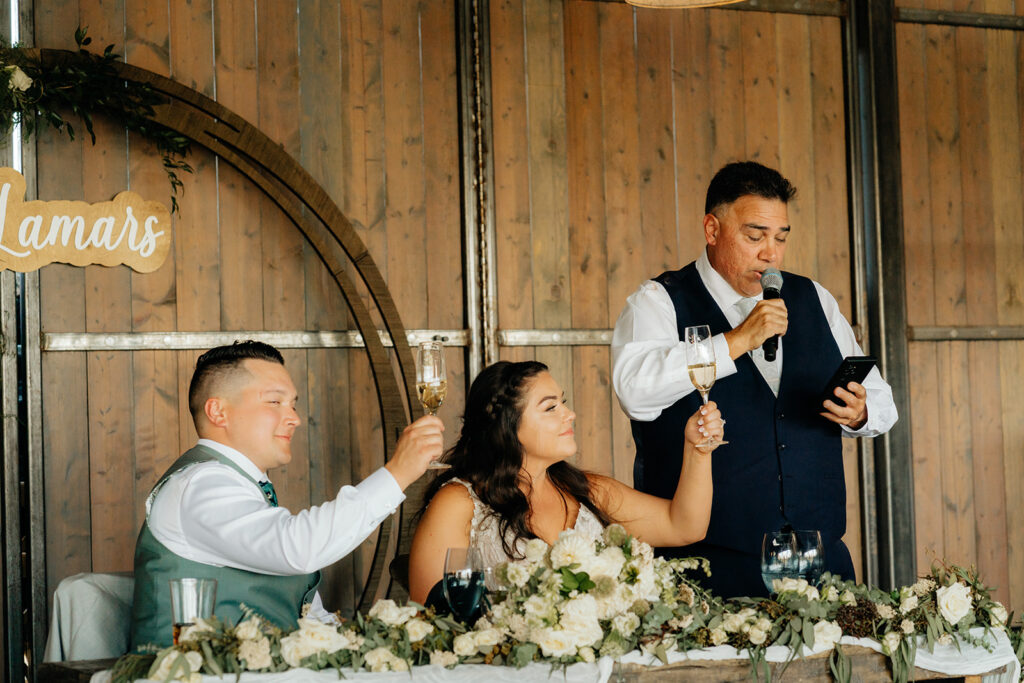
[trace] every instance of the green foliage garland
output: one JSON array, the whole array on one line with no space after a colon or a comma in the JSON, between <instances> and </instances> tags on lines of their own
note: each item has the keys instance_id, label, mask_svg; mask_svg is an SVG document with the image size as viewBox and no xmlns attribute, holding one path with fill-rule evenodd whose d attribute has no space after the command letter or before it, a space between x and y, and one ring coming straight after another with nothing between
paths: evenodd
<instances>
[{"instance_id":1,"label":"green foliage garland","mask_svg":"<svg viewBox=\"0 0 1024 683\"><path fill-rule=\"evenodd\" d=\"M69 113L81 120L94 145L96 141L93 123L95 116L109 117L154 143L162 157L163 165L171 186L172 213L178 211L177 195L184 189L177 172L192 172L192 168L184 159L190 151L189 139L153 120L155 106L165 103L166 99L147 84L128 80L119 75L116 65L121 58L109 44L100 56L83 49L91 43L86 28L78 27L75 38L82 59L57 58L43 63L37 52L17 47L0 46L0 134L7 137L15 124L21 123L25 137L42 127L49 126L74 141L75 129L65 115Z\"/></svg>"}]
</instances>

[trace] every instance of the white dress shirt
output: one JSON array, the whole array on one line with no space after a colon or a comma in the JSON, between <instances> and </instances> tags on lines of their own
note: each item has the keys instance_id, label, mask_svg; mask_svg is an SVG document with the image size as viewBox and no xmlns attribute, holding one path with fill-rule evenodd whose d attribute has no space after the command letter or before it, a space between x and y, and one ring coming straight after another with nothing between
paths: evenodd
<instances>
[{"instance_id":1,"label":"white dress shirt","mask_svg":"<svg viewBox=\"0 0 1024 683\"><path fill-rule=\"evenodd\" d=\"M209 461L190 466L171 476L147 504L148 523L153 536L175 554L200 563L237 568L272 575L291 575L311 573L334 563L355 549L405 498L400 486L385 468L381 468L355 486L343 486L335 499L294 514L282 507L270 507L260 489L233 468L216 461ZM212 440L200 439L198 443L224 455L258 482L268 480L267 475L239 451ZM317 592L308 614L323 619L328 615Z\"/></svg>"},{"instance_id":2,"label":"white dress shirt","mask_svg":"<svg viewBox=\"0 0 1024 683\"><path fill-rule=\"evenodd\" d=\"M653 421L666 408L695 390L688 374L685 343L680 341L674 305L668 293L660 283L648 279L629 299L617 321L612 339L613 385L623 410L634 420ZM862 384L867 392L868 420L858 431L843 427L843 436L875 436L889 430L898 418L891 389L875 367ZM732 327L738 326L762 296L744 297L736 292L710 264L705 250L695 263L701 280ZM842 314L833 296L818 283L814 282L825 317L842 356L864 355L851 327ZM784 334L780 339L775 362L766 361L761 347L749 353L750 357L772 390L777 396L783 362ZM716 334L712 340L716 357L716 378L720 381L737 372L724 334Z\"/></svg>"}]
</instances>

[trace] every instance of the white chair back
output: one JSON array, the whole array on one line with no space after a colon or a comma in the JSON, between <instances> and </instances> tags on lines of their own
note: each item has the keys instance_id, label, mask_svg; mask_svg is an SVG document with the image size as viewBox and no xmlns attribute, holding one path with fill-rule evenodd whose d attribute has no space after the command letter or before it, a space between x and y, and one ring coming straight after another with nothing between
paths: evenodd
<instances>
[{"instance_id":1,"label":"white chair back","mask_svg":"<svg viewBox=\"0 0 1024 683\"><path fill-rule=\"evenodd\" d=\"M113 658L124 654L129 648L134 581L131 574L80 573L62 580L55 591L50 627L43 662L72 661Z\"/></svg>"}]
</instances>

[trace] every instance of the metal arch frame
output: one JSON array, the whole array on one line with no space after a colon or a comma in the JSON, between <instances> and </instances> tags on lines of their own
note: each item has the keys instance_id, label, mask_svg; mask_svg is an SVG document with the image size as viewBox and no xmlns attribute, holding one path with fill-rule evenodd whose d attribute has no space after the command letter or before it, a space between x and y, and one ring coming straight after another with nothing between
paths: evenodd
<instances>
[{"instance_id":1,"label":"metal arch frame","mask_svg":"<svg viewBox=\"0 0 1024 683\"><path fill-rule=\"evenodd\" d=\"M117 65L119 74L127 80L145 83L169 99L156 107L152 120L187 137L229 163L261 189L286 215L309 242L338 285L366 345L381 412L386 460L393 452L400 433L417 411L412 402L415 395L414 363L404 327L392 297L375 262L351 224L320 184L281 146L231 110L200 93L149 70L122 63ZM387 517L380 527L369 575L357 607L364 612L381 593L384 565L392 539L392 517ZM392 341L399 366L396 373L368 308L345 268L348 263L355 267ZM26 49L48 64L89 60L90 56L64 50ZM409 507L418 503L420 495L410 495L400 509L400 522L394 541L401 550L408 544Z\"/></svg>"}]
</instances>

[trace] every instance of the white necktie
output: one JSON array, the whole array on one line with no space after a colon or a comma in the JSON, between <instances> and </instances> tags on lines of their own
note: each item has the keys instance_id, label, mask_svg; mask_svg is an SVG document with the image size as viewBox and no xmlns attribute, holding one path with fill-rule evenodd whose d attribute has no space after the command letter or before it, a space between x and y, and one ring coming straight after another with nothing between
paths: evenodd
<instances>
[{"instance_id":1,"label":"white necktie","mask_svg":"<svg viewBox=\"0 0 1024 683\"><path fill-rule=\"evenodd\" d=\"M736 302L735 306L741 314L741 322L747 318L757 302L754 298L748 297L743 297Z\"/></svg>"}]
</instances>

